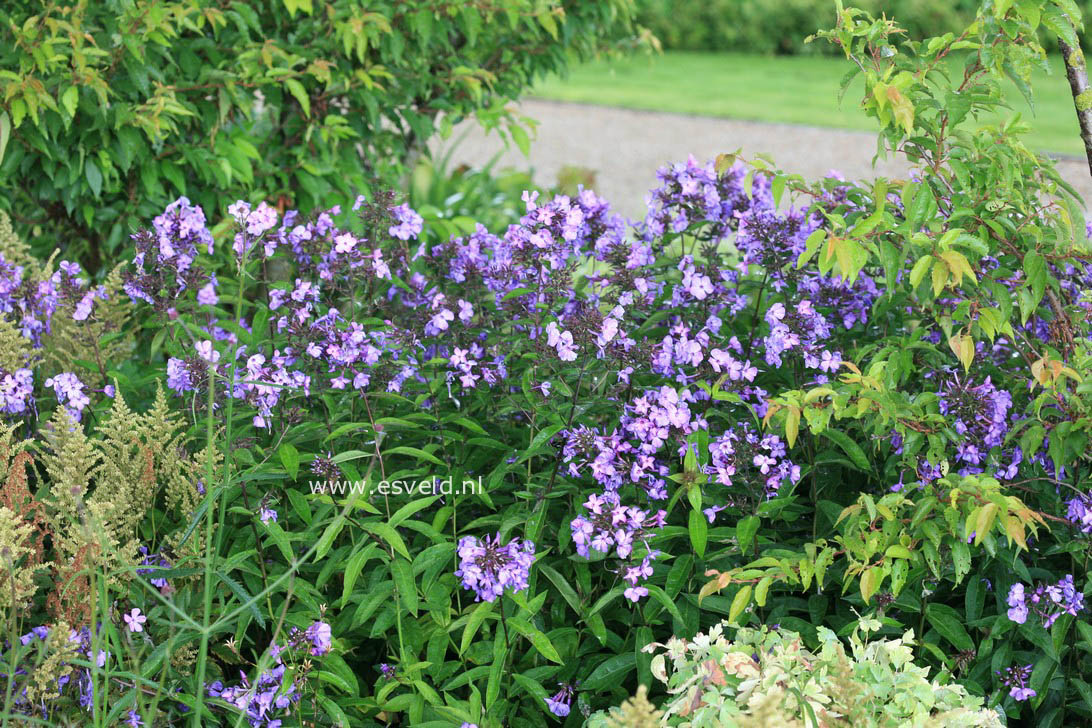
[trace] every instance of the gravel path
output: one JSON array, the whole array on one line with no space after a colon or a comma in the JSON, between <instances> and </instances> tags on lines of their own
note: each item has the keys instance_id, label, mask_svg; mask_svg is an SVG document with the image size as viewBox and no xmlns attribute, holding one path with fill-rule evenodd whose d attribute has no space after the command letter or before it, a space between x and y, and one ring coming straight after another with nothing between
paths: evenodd
<instances>
[{"instance_id":1,"label":"gravel path","mask_svg":"<svg viewBox=\"0 0 1092 728\"><path fill-rule=\"evenodd\" d=\"M747 155L766 153L785 170L814 180L834 169L851 179L905 176L906 164L880 161L872 168L877 136L868 132L736 120L528 99L520 104L520 112L540 122L527 159L514 147L503 152L498 168L533 169L539 182L553 185L563 165L588 167L596 172L595 190L628 216L643 216L644 194L655 185L655 170L667 162L684 161L689 153L703 161L740 148ZM498 135L486 136L473 121L457 127L452 140L466 134L453 153L452 162L480 166L505 147ZM1062 158L1058 164L1063 175L1087 201L1092 200L1092 180L1084 159Z\"/></svg>"}]
</instances>

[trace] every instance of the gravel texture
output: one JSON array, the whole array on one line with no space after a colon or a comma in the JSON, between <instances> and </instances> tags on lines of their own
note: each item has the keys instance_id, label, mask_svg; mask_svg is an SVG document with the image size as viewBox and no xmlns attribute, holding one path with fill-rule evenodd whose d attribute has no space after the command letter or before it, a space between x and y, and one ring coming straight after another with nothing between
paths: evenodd
<instances>
[{"instance_id":1,"label":"gravel texture","mask_svg":"<svg viewBox=\"0 0 1092 728\"><path fill-rule=\"evenodd\" d=\"M881 176L896 178L906 174L907 164L889 161L871 163L876 151L876 137L873 133L626 109L532 99L521 102L519 112L540 122L527 159L514 146L506 151L503 140L496 134L486 136L474 121L457 126L452 141L460 138L451 161L480 167L503 149L498 168L532 169L541 184L554 184L560 169L568 164L592 169L596 176L595 190L627 216L643 216L644 196L655 184L655 170L666 163L685 160L688 153L703 161L722 153L741 150L744 155L767 154L784 170L813 180L835 169L852 180ZM1092 179L1084 159L1064 157L1057 162L1062 175L1080 192L1086 203L1092 199Z\"/></svg>"}]
</instances>

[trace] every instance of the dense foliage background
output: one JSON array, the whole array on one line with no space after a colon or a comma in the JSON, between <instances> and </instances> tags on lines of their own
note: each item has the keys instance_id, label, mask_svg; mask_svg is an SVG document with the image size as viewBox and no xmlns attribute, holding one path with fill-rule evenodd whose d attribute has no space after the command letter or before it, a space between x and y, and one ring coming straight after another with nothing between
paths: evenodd
<instances>
[{"instance_id":1,"label":"dense foliage background","mask_svg":"<svg viewBox=\"0 0 1092 728\"><path fill-rule=\"evenodd\" d=\"M825 0L785 0L777 2L749 2L745 0L710 0L706 2L674 2L670 0L638 0L636 21L654 34L666 49L674 50L750 52L776 54L819 54L836 52L828 45L803 42L818 27L833 24L836 14L832 3ZM909 38L926 38L958 31L974 20L979 4L974 0L867 0L854 4L878 17L882 14L897 20ZM1056 48L1056 40L1048 32L1043 34L1041 40L1048 49ZM1089 3L1079 1L1074 3L1086 16L1091 7Z\"/></svg>"},{"instance_id":2,"label":"dense foliage background","mask_svg":"<svg viewBox=\"0 0 1092 728\"><path fill-rule=\"evenodd\" d=\"M605 726L897 725L994 726L1017 721L1064 727L1092 719L1092 626L1085 603L1092 507L1089 471L1092 245L1082 202L1047 160L1024 146L1020 118L981 127L974 118L1002 109L1010 80L1029 94L1030 70L1045 63L1044 31L1078 49L1079 8L1057 2L986 2L966 29L923 40L908 39L894 22L838 5L835 27L818 35L842 51L866 90L860 108L879 125L878 153L902 155L913 167L907 179L806 180L735 152L666 166L657 175L643 220L627 222L589 188L558 195L525 187L525 177L451 168L441 159L413 163L404 194L354 167L386 131L345 156L312 140L292 153L332 160L328 190L255 166L239 200L229 179L192 172L185 196L119 195L109 225L156 206L91 274L64 250L45 259L0 215L0 604L6 624L0 667L5 722L93 725L396 725L463 728L553 724ZM72 133L60 107L33 120L25 84L7 95L4 173L85 163L75 180L37 173L8 199L16 217L40 215L43 240L72 221L34 206L54 194L90 195L86 153L44 144ZM102 16L151 22L146 52L203 26L182 10L197 7L211 26L220 8L153 2ZM505 27L549 44L590 43L615 32L595 24L579 42L542 18L569 16L541 3ZM276 19L354 24L363 14L291 1ZM280 102L305 126L316 99L283 81ZM60 20L14 27L33 64L68 63L26 47ZM248 115L216 129L248 140ZM389 122L422 112L392 101ZM57 31L75 49L74 25ZM283 132L264 131L259 150ZM63 19L87 10L52 8Z\"/></svg>"},{"instance_id":3,"label":"dense foliage background","mask_svg":"<svg viewBox=\"0 0 1092 728\"><path fill-rule=\"evenodd\" d=\"M68 4L15 0L0 7L0 175L14 183L0 189L0 203L38 252L49 252L60 241L94 269L124 248L129 232L181 194L215 211L242 196L268 199L279 207L314 208L335 195L346 197L376 186L397 184L428 138L471 114L525 148L530 138L529 120L514 115L504 106L539 76L564 69L568 62L631 39L632 1L575 2L516 0L477 3L278 0L247 2L129 0Z\"/></svg>"}]
</instances>

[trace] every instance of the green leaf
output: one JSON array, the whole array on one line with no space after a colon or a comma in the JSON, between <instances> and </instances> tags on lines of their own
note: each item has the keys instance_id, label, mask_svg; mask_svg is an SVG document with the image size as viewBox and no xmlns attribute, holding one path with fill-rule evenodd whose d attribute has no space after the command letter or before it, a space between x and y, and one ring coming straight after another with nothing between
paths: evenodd
<instances>
[{"instance_id":1,"label":"green leaf","mask_svg":"<svg viewBox=\"0 0 1092 728\"><path fill-rule=\"evenodd\" d=\"M491 665L486 689L485 702L487 709L493 705L499 696L507 655L507 651L505 640L499 638L495 638L493 648L493 661Z\"/></svg>"},{"instance_id":2,"label":"green leaf","mask_svg":"<svg viewBox=\"0 0 1092 728\"><path fill-rule=\"evenodd\" d=\"M1023 266L1027 279L1027 283L1030 287L1032 292L1032 302L1037 305L1043 297L1047 280L1047 268L1045 258L1034 250L1030 250L1024 255Z\"/></svg>"},{"instance_id":3,"label":"green leaf","mask_svg":"<svg viewBox=\"0 0 1092 728\"><path fill-rule=\"evenodd\" d=\"M636 656L631 652L626 652L609 658L598 665L581 685L584 690L595 692L612 689L621 684L629 673L636 668Z\"/></svg>"},{"instance_id":4,"label":"green leaf","mask_svg":"<svg viewBox=\"0 0 1092 728\"><path fill-rule=\"evenodd\" d=\"M254 619L261 627L265 628L265 621L260 610L257 606L256 601L246 590L243 586L219 569L216 573L218 577L235 595L240 601L242 606L246 608Z\"/></svg>"},{"instance_id":5,"label":"green leaf","mask_svg":"<svg viewBox=\"0 0 1092 728\"><path fill-rule=\"evenodd\" d=\"M754 595L756 603L759 607L764 607L766 603L767 595L769 589L774 579L770 576L765 576L756 584Z\"/></svg>"},{"instance_id":6,"label":"green leaf","mask_svg":"<svg viewBox=\"0 0 1092 728\"><path fill-rule=\"evenodd\" d=\"M524 128L518 124L514 123L509 125L508 130L514 142L521 152L525 157L529 156L530 148L530 140L529 136Z\"/></svg>"},{"instance_id":7,"label":"green leaf","mask_svg":"<svg viewBox=\"0 0 1092 728\"><path fill-rule=\"evenodd\" d=\"M533 627L530 623L523 619L518 617L513 617L508 620L508 624L521 634L529 639L538 652L551 661L558 664L562 664L561 656L545 634Z\"/></svg>"},{"instance_id":8,"label":"green leaf","mask_svg":"<svg viewBox=\"0 0 1092 728\"><path fill-rule=\"evenodd\" d=\"M576 592L563 575L544 563L539 563L538 568L557 589L562 596L577 614L582 613L582 604Z\"/></svg>"},{"instance_id":9,"label":"green leaf","mask_svg":"<svg viewBox=\"0 0 1092 728\"><path fill-rule=\"evenodd\" d=\"M419 458L440 466L445 466L444 462L430 453L415 447L405 446L398 446L390 449L384 452L384 455L404 454Z\"/></svg>"},{"instance_id":10,"label":"green leaf","mask_svg":"<svg viewBox=\"0 0 1092 728\"><path fill-rule=\"evenodd\" d=\"M931 603L926 606L925 616L932 627L960 651L974 650L974 642L964 628L962 615L955 609L946 605L938 603Z\"/></svg>"},{"instance_id":11,"label":"green leaf","mask_svg":"<svg viewBox=\"0 0 1092 728\"><path fill-rule=\"evenodd\" d=\"M929 271L934 259L931 255L925 255L917 260L911 270L909 277L909 281L912 288L917 288Z\"/></svg>"},{"instance_id":12,"label":"green leaf","mask_svg":"<svg viewBox=\"0 0 1092 728\"><path fill-rule=\"evenodd\" d=\"M649 595L661 604L665 610L681 624L685 624L685 621L675 602L659 587L650 583L645 585L649 592Z\"/></svg>"},{"instance_id":13,"label":"green leaf","mask_svg":"<svg viewBox=\"0 0 1092 728\"><path fill-rule=\"evenodd\" d=\"M266 529L282 554L286 561L290 564L295 562L295 556L288 536L276 521L271 521L265 525Z\"/></svg>"},{"instance_id":14,"label":"green leaf","mask_svg":"<svg viewBox=\"0 0 1092 728\"><path fill-rule=\"evenodd\" d=\"M364 548L354 553L347 562L343 579L343 585L341 603L343 607L347 603L353 588L363 568L366 564L378 550L378 545L374 543L370 543Z\"/></svg>"},{"instance_id":15,"label":"green leaf","mask_svg":"<svg viewBox=\"0 0 1092 728\"><path fill-rule=\"evenodd\" d=\"M0 163L3 162L6 147L10 138L11 126L11 120L6 110L0 113Z\"/></svg>"},{"instance_id":16,"label":"green leaf","mask_svg":"<svg viewBox=\"0 0 1092 728\"><path fill-rule=\"evenodd\" d=\"M883 579L883 570L879 567L874 566L867 569L862 573L860 580L860 590L863 601L867 604L878 589Z\"/></svg>"},{"instance_id":17,"label":"green leaf","mask_svg":"<svg viewBox=\"0 0 1092 728\"><path fill-rule=\"evenodd\" d=\"M753 543L757 549L755 538L761 523L760 516L752 515L743 518L737 523L736 530L736 538L742 553L746 553Z\"/></svg>"},{"instance_id":18,"label":"green leaf","mask_svg":"<svg viewBox=\"0 0 1092 728\"><path fill-rule=\"evenodd\" d=\"M558 432L565 428L564 424L548 426L536 434L527 448L516 462L517 464L525 461L531 457L544 447Z\"/></svg>"},{"instance_id":19,"label":"green leaf","mask_svg":"<svg viewBox=\"0 0 1092 728\"><path fill-rule=\"evenodd\" d=\"M306 91L301 83L297 79L289 78L284 81L286 87L302 108L306 117L309 118L311 113L310 100Z\"/></svg>"},{"instance_id":20,"label":"green leaf","mask_svg":"<svg viewBox=\"0 0 1092 728\"><path fill-rule=\"evenodd\" d=\"M690 509L689 516L688 531L693 548L699 558L703 557L706 550L708 537L708 525L706 517L701 511Z\"/></svg>"},{"instance_id":21,"label":"green leaf","mask_svg":"<svg viewBox=\"0 0 1092 728\"><path fill-rule=\"evenodd\" d=\"M493 608L494 603L490 602L480 602L472 612L462 633L459 654L464 655L480 626L491 612Z\"/></svg>"},{"instance_id":22,"label":"green leaf","mask_svg":"<svg viewBox=\"0 0 1092 728\"><path fill-rule=\"evenodd\" d=\"M79 93L77 86L71 86L65 90L61 97L62 104L68 112L69 116L74 116L78 107Z\"/></svg>"},{"instance_id":23,"label":"green leaf","mask_svg":"<svg viewBox=\"0 0 1092 728\"><path fill-rule=\"evenodd\" d=\"M801 412L800 407L792 406L786 411L785 428L786 440L789 447L793 447L798 436L801 417Z\"/></svg>"},{"instance_id":24,"label":"green leaf","mask_svg":"<svg viewBox=\"0 0 1092 728\"><path fill-rule=\"evenodd\" d=\"M752 591L752 585L746 584L734 595L729 609L728 622L733 624L737 623L738 618L743 614L750 602Z\"/></svg>"},{"instance_id":25,"label":"green leaf","mask_svg":"<svg viewBox=\"0 0 1092 728\"><path fill-rule=\"evenodd\" d=\"M392 576L400 599L406 610L416 618L419 604L419 600L416 583L414 579L410 562L402 558L395 557L390 564Z\"/></svg>"},{"instance_id":26,"label":"green leaf","mask_svg":"<svg viewBox=\"0 0 1092 728\"><path fill-rule=\"evenodd\" d=\"M549 697L549 693L538 681L519 673L513 673L512 676L516 683L520 685L530 695L538 701L544 701ZM442 724L446 727L448 723Z\"/></svg>"},{"instance_id":27,"label":"green leaf","mask_svg":"<svg viewBox=\"0 0 1092 728\"><path fill-rule=\"evenodd\" d=\"M282 464L287 472L293 480L298 479L299 461L300 460L298 451L292 444L285 442L278 449L278 455Z\"/></svg>"},{"instance_id":28,"label":"green leaf","mask_svg":"<svg viewBox=\"0 0 1092 728\"><path fill-rule=\"evenodd\" d=\"M971 565L971 558L969 546L963 539L956 537L951 545L951 554L952 560L955 570L956 583L961 582L964 577L969 573Z\"/></svg>"},{"instance_id":29,"label":"green leaf","mask_svg":"<svg viewBox=\"0 0 1092 728\"><path fill-rule=\"evenodd\" d=\"M387 521L391 527L396 527L418 512L426 508L436 502L442 496L439 494L416 499L399 508Z\"/></svg>"},{"instance_id":30,"label":"green leaf","mask_svg":"<svg viewBox=\"0 0 1092 728\"><path fill-rule=\"evenodd\" d=\"M331 549L333 542L345 526L347 519L339 516L334 519L324 530L318 542L315 552L314 561L317 562L323 559Z\"/></svg>"},{"instance_id":31,"label":"green leaf","mask_svg":"<svg viewBox=\"0 0 1092 728\"><path fill-rule=\"evenodd\" d=\"M822 435L834 442L841 448L850 459L855 466L864 472L872 472L871 464L865 452L856 442L843 432L828 428L822 432Z\"/></svg>"},{"instance_id":32,"label":"green leaf","mask_svg":"<svg viewBox=\"0 0 1092 728\"><path fill-rule=\"evenodd\" d=\"M380 522L368 523L361 524L362 528L385 541L393 550L403 556L408 560L412 560L409 552L403 540L396 530L387 524Z\"/></svg>"},{"instance_id":33,"label":"green leaf","mask_svg":"<svg viewBox=\"0 0 1092 728\"><path fill-rule=\"evenodd\" d=\"M102 174L96 163L93 159L88 158L85 163L85 177L95 197L100 197L103 180Z\"/></svg>"}]
</instances>

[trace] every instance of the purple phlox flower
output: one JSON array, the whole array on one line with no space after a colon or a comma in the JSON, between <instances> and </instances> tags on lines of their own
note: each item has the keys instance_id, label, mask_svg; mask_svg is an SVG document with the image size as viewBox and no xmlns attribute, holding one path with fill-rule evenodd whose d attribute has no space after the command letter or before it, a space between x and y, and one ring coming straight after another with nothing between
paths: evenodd
<instances>
[{"instance_id":1,"label":"purple phlox flower","mask_svg":"<svg viewBox=\"0 0 1092 728\"><path fill-rule=\"evenodd\" d=\"M123 615L123 619L131 632L143 632L143 626L147 620L146 616L142 614L140 608L133 608L130 612Z\"/></svg>"},{"instance_id":2,"label":"purple phlox flower","mask_svg":"<svg viewBox=\"0 0 1092 728\"><path fill-rule=\"evenodd\" d=\"M1029 614L1033 612L1041 619L1044 627L1049 629L1058 618L1065 613L1076 617L1084 608L1084 594L1077 590L1072 574L1068 574L1054 584L1039 583L1029 595L1025 586L1019 582L1012 585L1007 596L1007 603L1009 607L1007 614L1012 621L1022 624L1027 620Z\"/></svg>"},{"instance_id":3,"label":"purple phlox flower","mask_svg":"<svg viewBox=\"0 0 1092 728\"><path fill-rule=\"evenodd\" d=\"M402 204L389 209L397 224L390 227L388 231L391 236L405 241L419 236L423 229L423 218L406 204Z\"/></svg>"},{"instance_id":4,"label":"purple phlox flower","mask_svg":"<svg viewBox=\"0 0 1092 728\"><path fill-rule=\"evenodd\" d=\"M1010 688L1010 696L1020 703L1036 695L1036 691L1026 686L1032 672L1032 664L1022 666L1011 666L996 673L1001 677L1001 682L1003 686Z\"/></svg>"},{"instance_id":5,"label":"purple phlox flower","mask_svg":"<svg viewBox=\"0 0 1092 728\"><path fill-rule=\"evenodd\" d=\"M558 692L553 696L545 699L548 709L556 716L564 718L569 715L571 708L571 704L574 694L574 690L572 686L568 684L560 684Z\"/></svg>"},{"instance_id":6,"label":"purple phlox flower","mask_svg":"<svg viewBox=\"0 0 1092 728\"><path fill-rule=\"evenodd\" d=\"M63 405L73 419L78 421L81 419L83 410L90 404L90 400L85 391L85 386L74 373L64 372L48 379L44 382L45 386L53 389L56 394L59 404Z\"/></svg>"},{"instance_id":7,"label":"purple phlox flower","mask_svg":"<svg viewBox=\"0 0 1092 728\"><path fill-rule=\"evenodd\" d=\"M315 621L306 631L306 635L312 646L309 652L314 656L321 656L326 654L330 651L332 643L332 632L330 624L320 621Z\"/></svg>"},{"instance_id":8,"label":"purple phlox flower","mask_svg":"<svg viewBox=\"0 0 1092 728\"><path fill-rule=\"evenodd\" d=\"M534 560L535 546L532 542L515 539L502 546L499 533L492 537L479 538L472 536L463 537L458 543L459 568L454 574L462 580L464 588L474 591L476 600L493 601L507 589L518 592L526 588L530 567Z\"/></svg>"}]
</instances>

